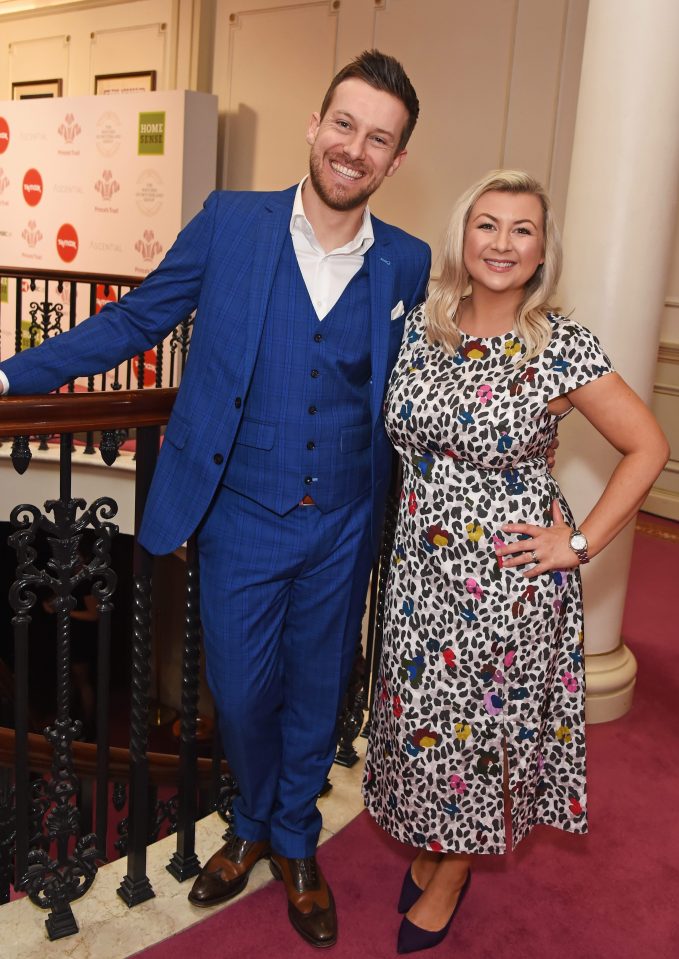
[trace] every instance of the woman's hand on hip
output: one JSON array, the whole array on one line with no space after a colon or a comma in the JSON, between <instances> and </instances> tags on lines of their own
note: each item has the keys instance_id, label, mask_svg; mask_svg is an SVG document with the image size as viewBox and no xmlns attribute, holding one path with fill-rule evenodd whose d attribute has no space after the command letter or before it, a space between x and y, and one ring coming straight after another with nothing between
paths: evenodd
<instances>
[{"instance_id":1,"label":"woman's hand on hip","mask_svg":"<svg viewBox=\"0 0 679 959\"><path fill-rule=\"evenodd\" d=\"M531 566L522 573L527 578L532 578L550 570L567 569L581 565L577 555L569 544L572 529L565 521L557 500L553 500L552 508L553 525L546 527L524 523L507 523L502 526L503 532L517 535L521 537L518 541L496 548L497 555L502 558L502 566L507 568Z\"/></svg>"}]
</instances>

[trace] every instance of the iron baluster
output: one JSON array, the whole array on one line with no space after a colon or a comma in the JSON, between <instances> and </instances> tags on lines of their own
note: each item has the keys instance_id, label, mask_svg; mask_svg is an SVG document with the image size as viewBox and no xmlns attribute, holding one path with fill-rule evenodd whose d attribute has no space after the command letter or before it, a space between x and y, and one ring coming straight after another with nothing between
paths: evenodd
<instances>
[{"instance_id":1,"label":"iron baluster","mask_svg":"<svg viewBox=\"0 0 679 959\"><path fill-rule=\"evenodd\" d=\"M133 559L133 596L134 618L132 660L132 699L131 703L129 836L128 871L117 892L130 908L155 896L146 872L146 852L149 797L149 775L147 754L151 671L151 621L152 557L139 543L138 534L159 447L159 427L141 427L137 434L137 480L135 492L135 537Z\"/></svg>"},{"instance_id":2,"label":"iron baluster","mask_svg":"<svg viewBox=\"0 0 679 959\"><path fill-rule=\"evenodd\" d=\"M75 933L78 929L70 904L89 889L96 875L98 861L101 857L93 833L83 834L78 806L72 801L79 795L79 781L74 771L72 743L80 734L81 724L70 717L70 614L75 605L74 590L80 583L95 580L101 593L110 595L115 585L115 575L108 565L110 537L118 530L109 520L117 511L116 503L106 498L97 499L87 510L83 500L70 498L70 434L61 434L60 500L45 502L45 513L53 513L53 521L29 504L12 510L11 521L17 529L9 538L18 555L17 579L10 590L10 600L17 613L14 620L17 645L28 638L29 611L35 603L37 587L47 587L53 596L52 605L57 617L57 713L53 724L45 730L45 737L53 749L51 777L33 782L31 812L36 828L23 872L18 873L17 887L26 890L34 904L51 911L46 923L49 938L55 939ZM99 537L95 557L87 566L80 562L79 548L84 529L92 525ZM34 565L37 555L33 545L38 529L46 532L51 556L43 570ZM27 722L22 730L17 729L18 755L27 751ZM22 802L24 771L17 766L17 803ZM17 683L27 684L27 670L19 669ZM17 821L26 814L17 804ZM51 844L56 846L56 856L51 858ZM17 869L22 863L17 856Z\"/></svg>"},{"instance_id":3,"label":"iron baluster","mask_svg":"<svg viewBox=\"0 0 679 959\"><path fill-rule=\"evenodd\" d=\"M180 752L178 825L177 848L166 868L180 882L197 874L200 869L200 863L195 851L195 823L197 808L197 755L196 732L197 727L200 650L199 585L196 540L192 535L187 544L187 582L185 612L185 634L182 671L182 714L180 728Z\"/></svg>"}]
</instances>

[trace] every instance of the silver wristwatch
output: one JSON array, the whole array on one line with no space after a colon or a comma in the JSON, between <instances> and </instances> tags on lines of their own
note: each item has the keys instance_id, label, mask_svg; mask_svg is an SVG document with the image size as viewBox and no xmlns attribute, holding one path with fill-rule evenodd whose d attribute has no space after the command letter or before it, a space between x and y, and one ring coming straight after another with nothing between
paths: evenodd
<instances>
[{"instance_id":1,"label":"silver wristwatch","mask_svg":"<svg viewBox=\"0 0 679 959\"><path fill-rule=\"evenodd\" d=\"M569 540L569 546L576 554L581 565L589 562L588 549L588 543L584 534L578 528L571 533Z\"/></svg>"}]
</instances>

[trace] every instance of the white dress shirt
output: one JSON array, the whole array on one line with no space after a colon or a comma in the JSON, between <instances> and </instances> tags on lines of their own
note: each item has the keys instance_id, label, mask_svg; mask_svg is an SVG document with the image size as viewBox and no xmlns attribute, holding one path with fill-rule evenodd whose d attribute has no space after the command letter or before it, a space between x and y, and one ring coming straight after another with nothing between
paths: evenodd
<instances>
[{"instance_id":1,"label":"white dress shirt","mask_svg":"<svg viewBox=\"0 0 679 959\"><path fill-rule=\"evenodd\" d=\"M353 240L343 246L326 253L317 241L313 229L304 212L302 200L302 191L306 176L297 187L290 224L290 231L296 258L317 317L320 321L329 313L344 291L349 282L362 267L365 253L374 244L374 237L369 209L365 208L360 228Z\"/></svg>"},{"instance_id":2,"label":"white dress shirt","mask_svg":"<svg viewBox=\"0 0 679 959\"><path fill-rule=\"evenodd\" d=\"M290 232L297 261L317 317L320 321L328 314L340 297L350 281L363 265L364 255L374 242L374 237L369 209L365 208L360 228L353 240L338 248L326 253L317 241L313 229L304 212L302 200L302 190L307 177L300 182L296 192L290 224ZM4 373L0 369L0 394L9 392L9 383Z\"/></svg>"}]
</instances>

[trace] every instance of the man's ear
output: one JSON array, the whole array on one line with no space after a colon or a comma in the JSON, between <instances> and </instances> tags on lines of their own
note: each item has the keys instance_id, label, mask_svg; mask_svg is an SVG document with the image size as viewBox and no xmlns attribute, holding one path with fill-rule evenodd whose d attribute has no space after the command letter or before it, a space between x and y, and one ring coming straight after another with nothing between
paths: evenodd
<instances>
[{"instance_id":1,"label":"man's ear","mask_svg":"<svg viewBox=\"0 0 679 959\"><path fill-rule=\"evenodd\" d=\"M313 112L311 116L307 130L306 137L306 142L311 146L314 144L320 124L320 114L317 112Z\"/></svg>"},{"instance_id":2,"label":"man's ear","mask_svg":"<svg viewBox=\"0 0 679 959\"><path fill-rule=\"evenodd\" d=\"M403 150L396 154L390 166L387 170L385 176L389 177L393 175L405 159L407 155L407 150Z\"/></svg>"}]
</instances>

